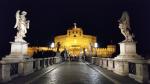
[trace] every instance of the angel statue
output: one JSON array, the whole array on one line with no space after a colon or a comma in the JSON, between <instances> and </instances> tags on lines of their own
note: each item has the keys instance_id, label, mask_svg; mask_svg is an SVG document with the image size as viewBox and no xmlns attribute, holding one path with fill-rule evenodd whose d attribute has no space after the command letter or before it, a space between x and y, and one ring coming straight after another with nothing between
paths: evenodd
<instances>
[{"instance_id":1,"label":"angel statue","mask_svg":"<svg viewBox=\"0 0 150 84\"><path fill-rule=\"evenodd\" d=\"M57 42L57 46L56 44L57 48L57 52L60 52L60 46L61 46L60 42Z\"/></svg>"},{"instance_id":2,"label":"angel statue","mask_svg":"<svg viewBox=\"0 0 150 84\"><path fill-rule=\"evenodd\" d=\"M130 21L128 13L126 11L124 12L123 13L121 19L119 21L119 27L121 31L122 35L123 34L125 38L126 39L122 42L126 42L133 41L134 35L135 34L131 33Z\"/></svg>"},{"instance_id":3,"label":"angel statue","mask_svg":"<svg viewBox=\"0 0 150 84\"><path fill-rule=\"evenodd\" d=\"M26 11L22 11L20 15L20 11L19 9L16 13L16 23L14 27L15 29L16 27L18 31L16 36L15 37L15 42L26 42L23 38L27 36L25 34L27 33L27 29L29 29L29 25L30 21L25 19L27 18L25 17L27 14L27 12Z\"/></svg>"}]
</instances>

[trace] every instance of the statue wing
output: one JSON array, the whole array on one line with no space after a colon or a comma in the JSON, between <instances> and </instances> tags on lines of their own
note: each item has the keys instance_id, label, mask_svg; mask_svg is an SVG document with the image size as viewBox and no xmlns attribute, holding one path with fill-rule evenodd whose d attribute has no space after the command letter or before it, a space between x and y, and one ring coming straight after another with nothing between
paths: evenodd
<instances>
[{"instance_id":1,"label":"statue wing","mask_svg":"<svg viewBox=\"0 0 150 84\"><path fill-rule=\"evenodd\" d=\"M127 20L127 27L130 31L131 30L130 23L130 19L128 15Z\"/></svg>"},{"instance_id":2,"label":"statue wing","mask_svg":"<svg viewBox=\"0 0 150 84\"><path fill-rule=\"evenodd\" d=\"M130 23L130 18L127 11L124 11L122 15L120 21L119 19L119 23L126 25L126 29L127 29L131 30Z\"/></svg>"},{"instance_id":3,"label":"statue wing","mask_svg":"<svg viewBox=\"0 0 150 84\"><path fill-rule=\"evenodd\" d=\"M30 20L28 20L27 23L27 29L29 29L30 24Z\"/></svg>"},{"instance_id":4,"label":"statue wing","mask_svg":"<svg viewBox=\"0 0 150 84\"><path fill-rule=\"evenodd\" d=\"M125 23L127 27L127 29L131 30L130 23L130 19L129 15L127 11L124 12L124 17Z\"/></svg>"},{"instance_id":5,"label":"statue wing","mask_svg":"<svg viewBox=\"0 0 150 84\"><path fill-rule=\"evenodd\" d=\"M19 24L20 15L20 11L19 9L16 13L16 23L14 27L15 28L17 28Z\"/></svg>"}]
</instances>

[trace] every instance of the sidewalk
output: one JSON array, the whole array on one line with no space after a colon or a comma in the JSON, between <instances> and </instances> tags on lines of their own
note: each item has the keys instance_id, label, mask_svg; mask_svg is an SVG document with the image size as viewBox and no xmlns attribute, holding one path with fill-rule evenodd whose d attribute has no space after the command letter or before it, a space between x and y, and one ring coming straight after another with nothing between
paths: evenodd
<instances>
[{"instance_id":1,"label":"sidewalk","mask_svg":"<svg viewBox=\"0 0 150 84\"><path fill-rule=\"evenodd\" d=\"M29 84L34 81L35 81L42 76L51 71L55 69L61 65L62 64L55 64L53 65L48 67L34 72L35 73L30 74L26 76L22 76L15 78L8 82L4 83L0 83L1 84Z\"/></svg>"},{"instance_id":2,"label":"sidewalk","mask_svg":"<svg viewBox=\"0 0 150 84\"><path fill-rule=\"evenodd\" d=\"M100 67L101 66L97 66L92 64L86 63L88 66L92 68L98 72L103 75L110 80L116 83L117 84L141 84L139 83L133 79L132 79L127 76L121 76L114 73L113 72Z\"/></svg>"}]
</instances>

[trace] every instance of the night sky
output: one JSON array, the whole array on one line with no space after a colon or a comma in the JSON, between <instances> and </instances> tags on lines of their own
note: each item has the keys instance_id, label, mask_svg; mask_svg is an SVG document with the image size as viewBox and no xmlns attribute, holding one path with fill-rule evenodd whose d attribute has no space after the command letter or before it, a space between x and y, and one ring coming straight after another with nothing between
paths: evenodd
<instances>
[{"instance_id":1,"label":"night sky","mask_svg":"<svg viewBox=\"0 0 150 84\"><path fill-rule=\"evenodd\" d=\"M100 47L106 47L106 44L110 44L112 40L114 44L121 42L124 38L120 31L118 27L118 20L119 20L121 16L123 11L128 11L128 12L130 16L131 26L132 30L135 35L135 39L137 42L138 53L143 54L149 54L150 52L150 0L1 0L0 3L0 55L3 56L8 53L9 53L10 47L10 46L9 42L13 41L16 34L16 29L13 28L15 23L15 14L18 9L20 10L24 10L28 12L27 18L31 21L30 29L28 30L27 37L25 38L30 44L30 46L39 45L43 46L47 46L54 40L54 36L64 34L66 34L66 30L71 27L72 27L74 22L76 22L78 26L83 28L82 29L84 30L84 34L89 34L97 36L98 44L99 42Z\"/></svg>"}]
</instances>

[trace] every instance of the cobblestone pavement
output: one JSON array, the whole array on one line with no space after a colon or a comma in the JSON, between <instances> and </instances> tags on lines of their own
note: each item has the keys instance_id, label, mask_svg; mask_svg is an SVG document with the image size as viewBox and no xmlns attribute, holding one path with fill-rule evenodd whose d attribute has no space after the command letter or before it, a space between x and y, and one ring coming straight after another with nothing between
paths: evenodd
<instances>
[{"instance_id":1,"label":"cobblestone pavement","mask_svg":"<svg viewBox=\"0 0 150 84\"><path fill-rule=\"evenodd\" d=\"M37 80L31 83L34 84L113 84L113 82L112 82L96 71L85 64L86 63L80 62L67 62L65 63L59 67L52 71L41 77Z\"/></svg>"},{"instance_id":2,"label":"cobblestone pavement","mask_svg":"<svg viewBox=\"0 0 150 84\"><path fill-rule=\"evenodd\" d=\"M111 71L109 71L105 69L101 68L98 66L93 65L86 62L64 62L64 63L53 65L49 67L36 72L29 75L28 76L18 77L14 79L13 80L2 84L140 84L138 83L132 79L126 76L126 77L115 74Z\"/></svg>"}]
</instances>

